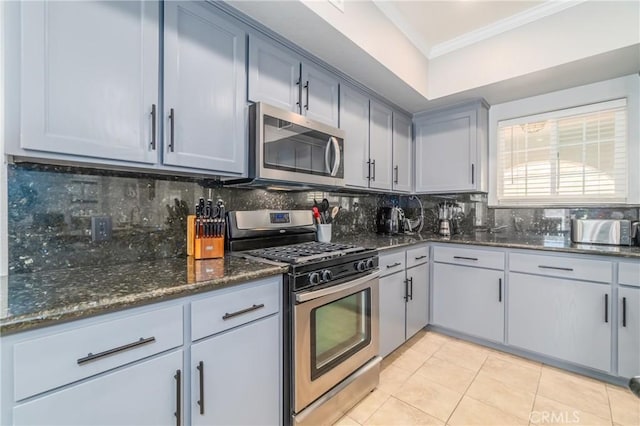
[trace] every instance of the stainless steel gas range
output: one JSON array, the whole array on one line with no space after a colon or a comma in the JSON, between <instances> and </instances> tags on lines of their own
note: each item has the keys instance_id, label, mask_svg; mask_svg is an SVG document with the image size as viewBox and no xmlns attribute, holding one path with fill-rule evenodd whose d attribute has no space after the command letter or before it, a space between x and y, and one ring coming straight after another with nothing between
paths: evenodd
<instances>
[{"instance_id":1,"label":"stainless steel gas range","mask_svg":"<svg viewBox=\"0 0 640 426\"><path fill-rule=\"evenodd\" d=\"M228 214L229 249L236 254L266 261L289 264L289 268L284 277L283 311L287 314L284 320L284 423L318 425L332 423L378 385L380 367L378 321L379 275L377 250L352 245L315 242L315 229L311 211L281 211L260 210L256 211L233 211Z\"/></svg>"}]
</instances>

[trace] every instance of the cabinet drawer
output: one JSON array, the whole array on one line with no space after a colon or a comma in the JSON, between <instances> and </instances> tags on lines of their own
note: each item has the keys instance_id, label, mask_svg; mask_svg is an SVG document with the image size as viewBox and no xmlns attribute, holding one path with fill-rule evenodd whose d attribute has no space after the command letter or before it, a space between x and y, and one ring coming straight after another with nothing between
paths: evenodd
<instances>
[{"instance_id":1,"label":"cabinet drawer","mask_svg":"<svg viewBox=\"0 0 640 426\"><path fill-rule=\"evenodd\" d=\"M55 334L18 343L14 347L15 400L19 400L102 372L149 356L182 345L183 337L182 304L141 314L90 325Z\"/></svg>"},{"instance_id":2,"label":"cabinet drawer","mask_svg":"<svg viewBox=\"0 0 640 426\"><path fill-rule=\"evenodd\" d=\"M446 247L438 246L434 248L434 253L433 257L435 262L449 263L495 269L504 269L505 261L505 252L466 248L458 246Z\"/></svg>"},{"instance_id":3,"label":"cabinet drawer","mask_svg":"<svg viewBox=\"0 0 640 426\"><path fill-rule=\"evenodd\" d=\"M279 311L279 304L282 297L278 279L266 279L226 293L205 298L192 302L191 307L192 340L194 341L272 314Z\"/></svg>"},{"instance_id":4,"label":"cabinet drawer","mask_svg":"<svg viewBox=\"0 0 640 426\"><path fill-rule=\"evenodd\" d=\"M407 249L406 254L406 267L409 268L421 264L428 262L429 258L428 256L429 252L429 246L423 245L418 247Z\"/></svg>"},{"instance_id":5,"label":"cabinet drawer","mask_svg":"<svg viewBox=\"0 0 640 426\"><path fill-rule=\"evenodd\" d=\"M381 277L400 271L405 270L405 250L393 252L379 255L379 266L381 273Z\"/></svg>"},{"instance_id":6,"label":"cabinet drawer","mask_svg":"<svg viewBox=\"0 0 640 426\"><path fill-rule=\"evenodd\" d=\"M576 279L599 282L610 283L612 279L612 266L611 262L575 257L563 257L546 255L511 253L509 262L511 271L521 272Z\"/></svg>"},{"instance_id":7,"label":"cabinet drawer","mask_svg":"<svg viewBox=\"0 0 640 426\"><path fill-rule=\"evenodd\" d=\"M618 282L621 284L640 287L640 260L635 262L620 262L618 266Z\"/></svg>"}]
</instances>

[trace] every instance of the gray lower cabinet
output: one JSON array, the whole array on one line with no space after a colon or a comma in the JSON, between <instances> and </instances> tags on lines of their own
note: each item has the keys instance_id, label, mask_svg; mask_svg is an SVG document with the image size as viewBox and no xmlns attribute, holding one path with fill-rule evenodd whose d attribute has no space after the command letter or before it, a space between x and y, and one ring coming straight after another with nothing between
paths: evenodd
<instances>
[{"instance_id":1,"label":"gray lower cabinet","mask_svg":"<svg viewBox=\"0 0 640 426\"><path fill-rule=\"evenodd\" d=\"M404 269L402 271L380 278L379 286L380 288L379 324L380 340L380 355L384 357L401 345L405 340L405 311L406 307L405 296L406 292L405 283L405 274Z\"/></svg>"},{"instance_id":2,"label":"gray lower cabinet","mask_svg":"<svg viewBox=\"0 0 640 426\"><path fill-rule=\"evenodd\" d=\"M233 329L192 345L191 352L191 408L193 425L276 425L280 423L280 377L282 373L279 368L280 338L278 315L274 315Z\"/></svg>"},{"instance_id":3,"label":"gray lower cabinet","mask_svg":"<svg viewBox=\"0 0 640 426\"><path fill-rule=\"evenodd\" d=\"M13 425L52 425L68 426L73 425L84 426L98 423L107 425L174 425L178 423L175 414L181 413L182 409L177 409L177 404L182 402L182 378L183 351L179 350L117 371L22 404L16 405L13 410Z\"/></svg>"},{"instance_id":4,"label":"gray lower cabinet","mask_svg":"<svg viewBox=\"0 0 640 426\"><path fill-rule=\"evenodd\" d=\"M433 308L432 324L455 331L497 342L504 342L504 294L503 282L504 272L495 270L440 263L434 263L432 288Z\"/></svg>"},{"instance_id":5,"label":"gray lower cabinet","mask_svg":"<svg viewBox=\"0 0 640 426\"><path fill-rule=\"evenodd\" d=\"M410 338L427 325L428 321L428 280L429 264L426 263L406 270L406 277L409 286L408 299L406 305L406 339Z\"/></svg>"},{"instance_id":6,"label":"gray lower cabinet","mask_svg":"<svg viewBox=\"0 0 640 426\"><path fill-rule=\"evenodd\" d=\"M629 378L640 374L640 288L620 287L618 290L618 297L619 301L618 310L618 375L622 377Z\"/></svg>"},{"instance_id":7,"label":"gray lower cabinet","mask_svg":"<svg viewBox=\"0 0 640 426\"><path fill-rule=\"evenodd\" d=\"M611 285L512 272L509 276L508 316L509 320L508 341L509 345L546 355L560 360L567 361L607 372L611 372L611 324L613 320L611 314Z\"/></svg>"}]
</instances>

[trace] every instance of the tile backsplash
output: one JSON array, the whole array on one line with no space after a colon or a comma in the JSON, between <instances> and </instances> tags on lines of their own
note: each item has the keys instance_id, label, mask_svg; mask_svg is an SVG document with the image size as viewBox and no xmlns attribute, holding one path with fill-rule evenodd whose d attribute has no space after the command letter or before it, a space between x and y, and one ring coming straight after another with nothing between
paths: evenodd
<instances>
[{"instance_id":1,"label":"tile backsplash","mask_svg":"<svg viewBox=\"0 0 640 426\"><path fill-rule=\"evenodd\" d=\"M375 219L378 206L399 205L410 220L420 217L420 203L424 212L423 234L437 231L438 205L444 202L457 206L457 228L462 234L482 230L493 232L564 233L568 232L568 219L572 217L639 219L639 208L511 209L488 209L486 194L461 194L446 196L419 196L353 193L331 193L319 191L274 191L232 187L210 188L198 181L169 177L112 173L54 166L11 165L8 170L8 200L9 274L85 266L110 265L172 257L186 256L186 226L184 214L178 207L183 200L192 211L199 197L223 200L227 210L278 209L311 209L314 200L328 199L332 206L337 205L342 208L333 225L333 236L346 236L376 231ZM91 235L91 218L97 216L111 218L112 235L107 241L93 242Z\"/></svg>"}]
</instances>

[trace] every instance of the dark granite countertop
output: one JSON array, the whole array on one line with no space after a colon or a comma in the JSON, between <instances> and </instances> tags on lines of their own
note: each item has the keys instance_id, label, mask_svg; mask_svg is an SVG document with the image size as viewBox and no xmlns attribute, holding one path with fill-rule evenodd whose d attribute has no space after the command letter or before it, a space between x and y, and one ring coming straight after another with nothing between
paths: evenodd
<instances>
[{"instance_id":1,"label":"dark granite countertop","mask_svg":"<svg viewBox=\"0 0 640 426\"><path fill-rule=\"evenodd\" d=\"M0 277L2 295L0 309L0 334L6 334L59 323L169 299L217 289L260 278L282 274L287 268L231 256L189 263L185 258L146 261L123 265L77 268L36 273L11 275L7 277Z\"/></svg>"},{"instance_id":2,"label":"dark granite countertop","mask_svg":"<svg viewBox=\"0 0 640 426\"><path fill-rule=\"evenodd\" d=\"M488 246L506 248L529 249L573 253L601 255L640 259L640 246L616 246L581 244L573 244L569 238L563 235L549 235L478 232L474 234L458 235L448 238L429 233L391 236L372 233L338 238L336 242L355 244L367 247L376 248L381 251L427 242L465 244L469 245Z\"/></svg>"}]
</instances>

